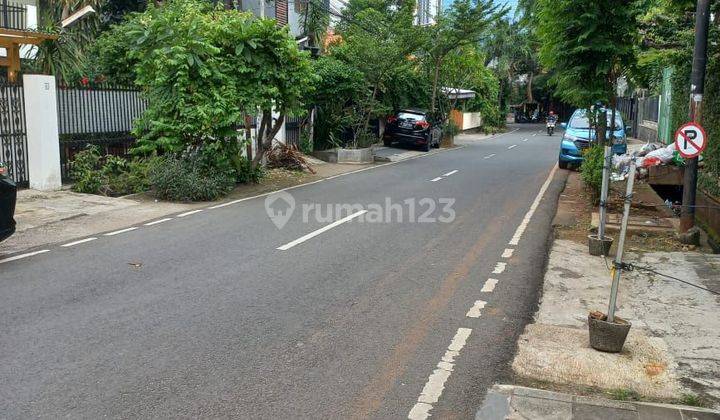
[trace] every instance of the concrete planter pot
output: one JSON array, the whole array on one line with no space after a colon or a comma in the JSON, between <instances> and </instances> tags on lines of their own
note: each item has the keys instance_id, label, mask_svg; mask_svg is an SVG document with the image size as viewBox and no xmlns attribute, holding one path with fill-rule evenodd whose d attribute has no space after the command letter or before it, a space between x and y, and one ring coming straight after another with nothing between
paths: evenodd
<instances>
[{"instance_id":1,"label":"concrete planter pot","mask_svg":"<svg viewBox=\"0 0 720 420\"><path fill-rule=\"evenodd\" d=\"M353 149L337 148L337 163L349 163L358 164L373 163L373 157L372 148L367 148Z\"/></svg>"},{"instance_id":2,"label":"concrete planter pot","mask_svg":"<svg viewBox=\"0 0 720 420\"><path fill-rule=\"evenodd\" d=\"M616 316L613 323L606 321L607 317L603 314L591 313L588 317L589 336L590 346L595 349L600 351L612 353L617 353L621 351L630 329L631 325L629 322ZM602 315L602 319L595 315Z\"/></svg>"},{"instance_id":3,"label":"concrete planter pot","mask_svg":"<svg viewBox=\"0 0 720 420\"><path fill-rule=\"evenodd\" d=\"M588 235L588 239L589 251L590 255L597 256L605 256L609 255L609 252L613 242L613 238L611 237L604 236L601 238L597 235Z\"/></svg>"},{"instance_id":4,"label":"concrete planter pot","mask_svg":"<svg viewBox=\"0 0 720 420\"><path fill-rule=\"evenodd\" d=\"M341 148L313 152L312 155L324 161L332 163L339 163L362 164L373 163L374 159L372 148L351 149Z\"/></svg>"}]
</instances>

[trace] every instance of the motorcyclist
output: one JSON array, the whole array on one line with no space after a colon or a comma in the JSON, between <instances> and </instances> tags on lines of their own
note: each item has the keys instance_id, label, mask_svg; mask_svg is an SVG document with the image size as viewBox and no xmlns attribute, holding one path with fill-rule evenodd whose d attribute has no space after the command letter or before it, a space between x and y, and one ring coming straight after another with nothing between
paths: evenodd
<instances>
[{"instance_id":1,"label":"motorcyclist","mask_svg":"<svg viewBox=\"0 0 720 420\"><path fill-rule=\"evenodd\" d=\"M551 110L547 118L548 122L557 122L557 116L553 110Z\"/></svg>"}]
</instances>

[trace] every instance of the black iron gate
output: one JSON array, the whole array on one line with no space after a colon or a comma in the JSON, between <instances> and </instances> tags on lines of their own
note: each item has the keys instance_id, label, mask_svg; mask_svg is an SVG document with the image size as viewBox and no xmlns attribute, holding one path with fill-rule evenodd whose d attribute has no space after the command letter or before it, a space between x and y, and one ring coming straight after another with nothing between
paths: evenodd
<instances>
[{"instance_id":1,"label":"black iron gate","mask_svg":"<svg viewBox=\"0 0 720 420\"><path fill-rule=\"evenodd\" d=\"M287 117L285 123L285 143L289 145L293 145L299 148L300 146L301 129L304 118L300 117Z\"/></svg>"},{"instance_id":2,"label":"black iron gate","mask_svg":"<svg viewBox=\"0 0 720 420\"><path fill-rule=\"evenodd\" d=\"M6 165L8 176L21 186L27 186L29 178L27 164L27 142L24 97L22 83L10 83L0 80L0 161Z\"/></svg>"}]
</instances>

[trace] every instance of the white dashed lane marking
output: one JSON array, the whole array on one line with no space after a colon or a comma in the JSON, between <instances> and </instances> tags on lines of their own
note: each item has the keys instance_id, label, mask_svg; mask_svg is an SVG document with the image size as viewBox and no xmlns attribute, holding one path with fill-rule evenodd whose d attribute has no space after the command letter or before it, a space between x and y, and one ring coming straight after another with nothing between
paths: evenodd
<instances>
[{"instance_id":1,"label":"white dashed lane marking","mask_svg":"<svg viewBox=\"0 0 720 420\"><path fill-rule=\"evenodd\" d=\"M279 250L284 251L289 249L308 240L325 232L333 228L349 221L367 212L367 210L362 210L348 216L331 223L325 226L299 238L275 249Z\"/></svg>"},{"instance_id":2,"label":"white dashed lane marking","mask_svg":"<svg viewBox=\"0 0 720 420\"><path fill-rule=\"evenodd\" d=\"M138 229L137 227L131 227L127 228L111 232L103 234L106 236L112 236L128 232Z\"/></svg>"},{"instance_id":3,"label":"white dashed lane marking","mask_svg":"<svg viewBox=\"0 0 720 420\"><path fill-rule=\"evenodd\" d=\"M442 177L438 177L431 179L430 182L436 182L443 179Z\"/></svg>"},{"instance_id":4,"label":"white dashed lane marking","mask_svg":"<svg viewBox=\"0 0 720 420\"><path fill-rule=\"evenodd\" d=\"M172 220L172 218L164 218L162 219L161 219L150 222L143 224L146 226L151 226L162 223Z\"/></svg>"},{"instance_id":5,"label":"white dashed lane marking","mask_svg":"<svg viewBox=\"0 0 720 420\"><path fill-rule=\"evenodd\" d=\"M90 237L80 240L79 240L61 245L63 247L69 247L96 240L97 239L99 238L95 237Z\"/></svg>"},{"instance_id":6,"label":"white dashed lane marking","mask_svg":"<svg viewBox=\"0 0 720 420\"><path fill-rule=\"evenodd\" d=\"M515 144L512 145L507 148L510 149L517 147L517 145Z\"/></svg>"},{"instance_id":7,"label":"white dashed lane marking","mask_svg":"<svg viewBox=\"0 0 720 420\"><path fill-rule=\"evenodd\" d=\"M557 170L557 163L552 169L548 177L542 186L531 206L521 223L516 230L514 234L509 243L509 245L518 245L519 241L521 237L528 225L532 217L545 193L549 186Z\"/></svg>"},{"instance_id":8,"label":"white dashed lane marking","mask_svg":"<svg viewBox=\"0 0 720 420\"><path fill-rule=\"evenodd\" d=\"M526 142L529 140L526 138L521 141Z\"/></svg>"},{"instance_id":9,"label":"white dashed lane marking","mask_svg":"<svg viewBox=\"0 0 720 420\"><path fill-rule=\"evenodd\" d=\"M42 250L36 251L28 253L18 255L0 260L0 264L18 260L37 255L45 253L51 251L48 249L44 249Z\"/></svg>"},{"instance_id":10,"label":"white dashed lane marking","mask_svg":"<svg viewBox=\"0 0 720 420\"><path fill-rule=\"evenodd\" d=\"M203 211L203 209L196 209L198 210L194 210L179 214L176 217L180 218L195 214Z\"/></svg>"},{"instance_id":11,"label":"white dashed lane marking","mask_svg":"<svg viewBox=\"0 0 720 420\"><path fill-rule=\"evenodd\" d=\"M447 380L453 371L455 360L464 346L472 331L470 328L459 328L456 333L443 357L437 365L437 367L429 377L417 401L408 414L408 419L413 420L424 420L430 417L433 404L437 403L443 392Z\"/></svg>"},{"instance_id":12,"label":"white dashed lane marking","mask_svg":"<svg viewBox=\"0 0 720 420\"><path fill-rule=\"evenodd\" d=\"M504 272L507 264L503 262L498 262L495 267L492 273L495 274L500 274Z\"/></svg>"},{"instance_id":13,"label":"white dashed lane marking","mask_svg":"<svg viewBox=\"0 0 720 420\"><path fill-rule=\"evenodd\" d=\"M495 154L491 154L486 156L485 155L484 159L488 159L493 157L497 155Z\"/></svg>"},{"instance_id":14,"label":"white dashed lane marking","mask_svg":"<svg viewBox=\"0 0 720 420\"><path fill-rule=\"evenodd\" d=\"M493 278L488 278L483 286L481 290L481 292L487 293L491 293L494 289L498 282L498 280Z\"/></svg>"},{"instance_id":15,"label":"white dashed lane marking","mask_svg":"<svg viewBox=\"0 0 720 420\"><path fill-rule=\"evenodd\" d=\"M501 256L503 258L511 258L513 254L514 250L515 249L509 248L505 248Z\"/></svg>"},{"instance_id":16,"label":"white dashed lane marking","mask_svg":"<svg viewBox=\"0 0 720 420\"><path fill-rule=\"evenodd\" d=\"M447 177L452 175L458 172L458 170L453 170L447 173L442 175L443 177Z\"/></svg>"},{"instance_id":17,"label":"white dashed lane marking","mask_svg":"<svg viewBox=\"0 0 720 420\"><path fill-rule=\"evenodd\" d=\"M474 304L472 308L467 312L466 316L472 318L479 318L481 315L481 311L485 306L488 303L482 300L477 300Z\"/></svg>"}]
</instances>

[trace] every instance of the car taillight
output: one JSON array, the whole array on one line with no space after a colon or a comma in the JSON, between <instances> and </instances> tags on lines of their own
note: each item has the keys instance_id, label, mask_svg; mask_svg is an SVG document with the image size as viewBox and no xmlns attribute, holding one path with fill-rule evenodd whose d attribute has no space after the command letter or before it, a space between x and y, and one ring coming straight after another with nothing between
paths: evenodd
<instances>
[{"instance_id":1,"label":"car taillight","mask_svg":"<svg viewBox=\"0 0 720 420\"><path fill-rule=\"evenodd\" d=\"M0 166L0 175L6 175L7 171L7 170L4 166Z\"/></svg>"},{"instance_id":2,"label":"car taillight","mask_svg":"<svg viewBox=\"0 0 720 420\"><path fill-rule=\"evenodd\" d=\"M431 125L426 121L420 121L416 123L416 127L418 127L424 129L428 128Z\"/></svg>"},{"instance_id":3,"label":"car taillight","mask_svg":"<svg viewBox=\"0 0 720 420\"><path fill-rule=\"evenodd\" d=\"M391 116L387 118L387 122L389 123L393 123L397 121L397 117L393 116Z\"/></svg>"}]
</instances>

